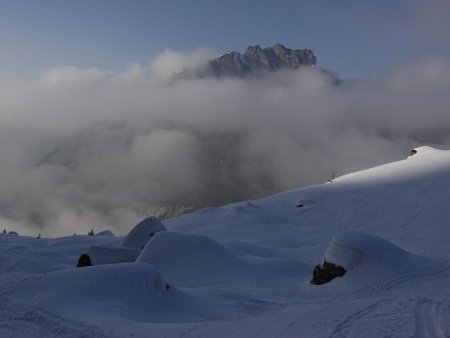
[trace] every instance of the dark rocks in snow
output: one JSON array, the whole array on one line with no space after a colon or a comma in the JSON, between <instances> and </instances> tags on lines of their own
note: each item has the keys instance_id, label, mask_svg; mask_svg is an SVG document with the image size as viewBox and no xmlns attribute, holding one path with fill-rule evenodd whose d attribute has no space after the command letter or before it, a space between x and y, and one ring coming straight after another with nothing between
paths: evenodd
<instances>
[{"instance_id":1,"label":"dark rocks in snow","mask_svg":"<svg viewBox=\"0 0 450 338\"><path fill-rule=\"evenodd\" d=\"M304 200L300 200L296 202L295 206L296 208L300 208L308 206L310 206L315 203L314 202L313 200L306 199Z\"/></svg>"},{"instance_id":2,"label":"dark rocks in snow","mask_svg":"<svg viewBox=\"0 0 450 338\"><path fill-rule=\"evenodd\" d=\"M78 267L92 266L94 264L92 264L90 256L87 254L82 254L79 259L77 264L77 268Z\"/></svg>"},{"instance_id":3,"label":"dark rocks in snow","mask_svg":"<svg viewBox=\"0 0 450 338\"><path fill-rule=\"evenodd\" d=\"M414 149L410 150L408 158L409 157L411 157L415 155L417 156L422 155L435 153L435 152L440 150L429 146L419 146L421 147L412 148Z\"/></svg>"},{"instance_id":4,"label":"dark rocks in snow","mask_svg":"<svg viewBox=\"0 0 450 338\"><path fill-rule=\"evenodd\" d=\"M345 275L346 270L340 266L331 263L324 260L322 266L318 265L314 267L313 273L313 277L310 284L321 285L327 283L337 277L341 277Z\"/></svg>"}]
</instances>

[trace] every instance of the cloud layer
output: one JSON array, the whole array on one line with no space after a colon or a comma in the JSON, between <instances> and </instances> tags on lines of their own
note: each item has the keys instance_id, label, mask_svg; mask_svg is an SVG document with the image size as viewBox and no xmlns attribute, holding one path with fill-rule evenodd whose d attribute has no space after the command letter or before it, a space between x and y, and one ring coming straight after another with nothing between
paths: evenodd
<instances>
[{"instance_id":1,"label":"cloud layer","mask_svg":"<svg viewBox=\"0 0 450 338\"><path fill-rule=\"evenodd\" d=\"M150 66L134 64L120 72L97 68L81 69L72 65L46 70L38 80L24 82L3 83L0 88L0 220L4 227L18 230L22 233L56 235L85 232L92 227L97 229L110 228L123 234L145 214L154 212L161 207L180 207L218 205L239 200L259 197L291 188L322 182L330 177L333 171L338 175L406 157L409 148L424 144L448 148L450 143L450 59L432 59L400 66L370 80L348 80L337 86L324 72L309 68L288 72L278 72L261 79L189 79L170 81L171 75L187 67L198 67L211 55L209 51L202 50L186 55L169 51L162 52Z\"/></svg>"}]
</instances>

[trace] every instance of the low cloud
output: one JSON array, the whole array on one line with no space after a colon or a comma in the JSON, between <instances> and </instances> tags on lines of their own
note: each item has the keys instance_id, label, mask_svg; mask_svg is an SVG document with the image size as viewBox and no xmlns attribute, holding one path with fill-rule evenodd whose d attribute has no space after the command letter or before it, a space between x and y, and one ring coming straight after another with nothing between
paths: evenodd
<instances>
[{"instance_id":1,"label":"low cloud","mask_svg":"<svg viewBox=\"0 0 450 338\"><path fill-rule=\"evenodd\" d=\"M288 72L281 71L260 79L185 79L170 81L173 73L201 66L210 55L210 51L201 50L186 55L169 51L163 52L149 65L132 64L121 72L97 68L81 69L72 65L46 70L38 80L3 84L0 93L0 220L5 228L29 234L59 235L107 228L123 234L144 215L167 208L212 206L245 199L256 198L291 188L322 182L331 177L333 171L338 175L406 157L410 148L424 144L448 149L450 141L450 59L430 59L397 67L371 80L347 80L337 86L326 73L311 67Z\"/></svg>"},{"instance_id":2,"label":"low cloud","mask_svg":"<svg viewBox=\"0 0 450 338\"><path fill-rule=\"evenodd\" d=\"M157 55L151 66L151 70L155 78L161 80L168 80L172 79L174 75L182 73L184 71L199 69L205 66L208 60L215 56L215 51L205 48L196 50L190 53L183 53L167 50Z\"/></svg>"},{"instance_id":3,"label":"low cloud","mask_svg":"<svg viewBox=\"0 0 450 338\"><path fill-rule=\"evenodd\" d=\"M113 74L111 71L104 70L97 68L79 69L81 68L71 65L53 68L42 72L40 80L43 84L47 84L51 86L83 86L102 81L109 76Z\"/></svg>"}]
</instances>

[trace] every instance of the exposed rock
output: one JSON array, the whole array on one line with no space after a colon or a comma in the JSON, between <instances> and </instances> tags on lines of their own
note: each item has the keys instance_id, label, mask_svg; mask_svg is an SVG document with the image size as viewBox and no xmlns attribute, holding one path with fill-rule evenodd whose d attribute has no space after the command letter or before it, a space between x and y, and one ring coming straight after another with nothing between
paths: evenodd
<instances>
[{"instance_id":1,"label":"exposed rock","mask_svg":"<svg viewBox=\"0 0 450 338\"><path fill-rule=\"evenodd\" d=\"M311 49L290 49L281 44L277 44L272 47L264 48L264 49L257 45L248 47L243 54L235 51L228 52L210 61L207 68L196 74L201 77L211 76L218 77L245 77L251 75L258 75L265 72L270 72L282 69L296 69L302 66L312 66L316 64L316 58Z\"/></svg>"},{"instance_id":2,"label":"exposed rock","mask_svg":"<svg viewBox=\"0 0 450 338\"><path fill-rule=\"evenodd\" d=\"M321 285L327 283L337 277L341 277L345 275L346 271L343 267L331 263L324 260L322 266L318 265L314 267L313 273L313 277L310 284Z\"/></svg>"},{"instance_id":3,"label":"exposed rock","mask_svg":"<svg viewBox=\"0 0 450 338\"><path fill-rule=\"evenodd\" d=\"M412 149L409 154L409 156L413 156L413 155L417 154L417 150L413 149Z\"/></svg>"},{"instance_id":4,"label":"exposed rock","mask_svg":"<svg viewBox=\"0 0 450 338\"><path fill-rule=\"evenodd\" d=\"M79 259L77 264L77 268L78 267L92 266L92 263L89 255L87 254L82 254Z\"/></svg>"},{"instance_id":5,"label":"exposed rock","mask_svg":"<svg viewBox=\"0 0 450 338\"><path fill-rule=\"evenodd\" d=\"M210 61L205 75L211 75L217 77L242 77L249 73L251 69L247 61L239 52L232 51L222 55L217 58Z\"/></svg>"}]
</instances>

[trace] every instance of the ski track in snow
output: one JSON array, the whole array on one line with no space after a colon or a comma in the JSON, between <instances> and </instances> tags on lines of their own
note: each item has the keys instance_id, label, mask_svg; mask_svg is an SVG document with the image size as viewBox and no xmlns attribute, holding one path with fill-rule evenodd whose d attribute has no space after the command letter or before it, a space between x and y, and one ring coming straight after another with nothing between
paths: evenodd
<instances>
[{"instance_id":1,"label":"ski track in snow","mask_svg":"<svg viewBox=\"0 0 450 338\"><path fill-rule=\"evenodd\" d=\"M381 291L386 290L390 290L399 287L408 282L414 281L415 282L424 282L434 279L431 277L438 277L442 275L446 276L450 275L450 262L443 263L439 262L434 264L433 266L413 273L402 273L385 280L376 283L363 289L359 290L360 293L362 291L366 292L371 289L377 289Z\"/></svg>"},{"instance_id":2,"label":"ski track in snow","mask_svg":"<svg viewBox=\"0 0 450 338\"><path fill-rule=\"evenodd\" d=\"M415 321L416 324L415 329L415 337L428 338L446 338L445 334L441 326L442 319L441 316L441 305L430 300L425 299L418 301L415 305L414 309Z\"/></svg>"},{"instance_id":3,"label":"ski track in snow","mask_svg":"<svg viewBox=\"0 0 450 338\"><path fill-rule=\"evenodd\" d=\"M361 309L353 313L346 318L340 323L336 326L335 330L331 333L331 337L348 337L354 325L360 321L379 306L388 301L384 299L364 307Z\"/></svg>"},{"instance_id":4,"label":"ski track in snow","mask_svg":"<svg viewBox=\"0 0 450 338\"><path fill-rule=\"evenodd\" d=\"M24 306L10 303L6 298L2 297L0 301L0 312L2 315L0 318L0 336L3 338L20 336L24 338L31 337L64 337L83 338L92 337L101 338L116 337L114 333L109 330L100 328L93 325L89 325L83 322L70 319L64 317L53 313L48 310L34 306Z\"/></svg>"}]
</instances>

